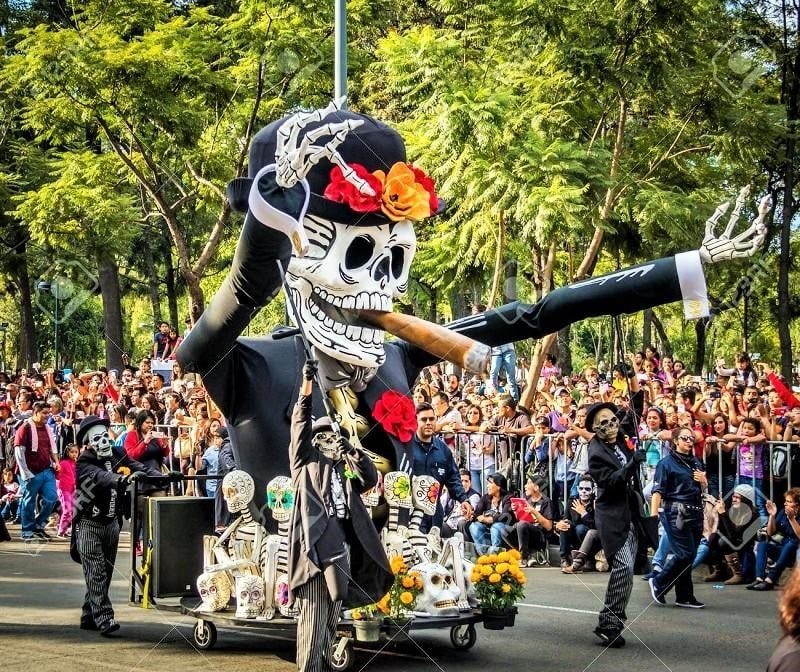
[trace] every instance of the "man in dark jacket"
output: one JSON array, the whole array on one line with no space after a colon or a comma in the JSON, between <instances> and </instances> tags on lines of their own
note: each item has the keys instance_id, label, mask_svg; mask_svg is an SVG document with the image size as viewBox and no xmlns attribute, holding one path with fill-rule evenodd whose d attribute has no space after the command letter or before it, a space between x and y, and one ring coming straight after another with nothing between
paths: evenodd
<instances>
[{"instance_id":1,"label":"man in dark jacket","mask_svg":"<svg viewBox=\"0 0 800 672\"><path fill-rule=\"evenodd\" d=\"M130 507L125 506L125 491L132 480L140 475L162 477L160 473L128 457L125 453L112 454L112 445L107 432L109 420L87 415L81 423L76 437L83 450L77 461L77 485L75 501L75 516L73 520L72 543L79 554L87 589L82 609L80 628L86 630L99 630L102 636L109 637L119 629L108 593L113 573L119 540L120 520Z\"/></svg>"},{"instance_id":2,"label":"man in dark jacket","mask_svg":"<svg viewBox=\"0 0 800 672\"><path fill-rule=\"evenodd\" d=\"M595 521L603 549L611 570L603 607L599 616L599 625L594 631L604 645L616 648L624 646L625 642L621 634L627 617L625 612L632 588L635 559L639 536L645 532L641 524L643 499L637 467L644 461L644 451L629 452L620 431L619 409L611 402L592 405L587 413L586 424L595 434L589 444L589 472L596 484Z\"/></svg>"},{"instance_id":3,"label":"man in dark jacket","mask_svg":"<svg viewBox=\"0 0 800 672\"><path fill-rule=\"evenodd\" d=\"M378 534L361 498L377 481L377 470L368 456L362 451L351 446L342 435L335 433L328 417L311 422L312 381L316 372L316 362L310 361L304 365L300 395L293 414L289 455L295 503L291 513L288 566L290 602L296 601L300 612L297 628L297 666L302 672L326 670L328 657L342 605L356 607L377 601L387 592L393 581L393 576Z\"/></svg>"},{"instance_id":4,"label":"man in dark jacket","mask_svg":"<svg viewBox=\"0 0 800 672\"><path fill-rule=\"evenodd\" d=\"M214 437L221 438L223 442L219 448L219 462L217 475L219 476L218 486L215 494L215 528L219 531L224 531L231 522L231 514L225 502L221 486L222 480L225 475L238 468L234 455L232 445L229 436L227 427L218 427L214 433Z\"/></svg>"}]
</instances>

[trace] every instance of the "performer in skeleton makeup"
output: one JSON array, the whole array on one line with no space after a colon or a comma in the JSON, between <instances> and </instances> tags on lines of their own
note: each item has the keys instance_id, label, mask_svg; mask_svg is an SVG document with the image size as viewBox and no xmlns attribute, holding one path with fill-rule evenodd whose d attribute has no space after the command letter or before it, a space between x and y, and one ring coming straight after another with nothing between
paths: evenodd
<instances>
[{"instance_id":1,"label":"performer in skeleton makeup","mask_svg":"<svg viewBox=\"0 0 800 672\"><path fill-rule=\"evenodd\" d=\"M238 338L258 310L276 296L281 286L280 262L305 331L317 354L324 391L332 399L352 442L369 450L380 471L402 470L411 473L412 433L399 432L392 423L379 423L372 414L387 391L406 395L421 369L443 358L451 346L425 321L391 326L400 338L384 344L386 319L415 319L390 312L393 300L406 292L416 243L413 223L438 214L444 208L431 179L421 170L408 165L403 141L394 130L370 116L346 111L333 104L324 109L296 113L268 125L255 136L250 150L249 179L239 178L228 185L232 205L247 213L229 275L192 332L178 349L177 358L185 370L201 372L210 394L228 420L238 465L253 476L259 493L273 476L287 473L290 418L305 355L299 335ZM712 229L725 210L721 206L709 220L702 248L556 289L534 305L517 302L452 323L444 333L454 340L464 335L488 347L547 334L586 317L632 312L683 298L687 318L707 315L707 299L702 264L749 256L764 242L769 201L762 200L758 217L746 231L732 238L732 230L746 195L742 193L723 236L716 238ZM314 416L324 415L320 395L315 395Z\"/></svg>"},{"instance_id":2,"label":"performer in skeleton makeup","mask_svg":"<svg viewBox=\"0 0 800 672\"><path fill-rule=\"evenodd\" d=\"M125 453L114 454L108 433L109 419L87 416L81 421L77 434L77 443L84 447L77 461L76 471L77 476L71 544L71 555L78 554L87 587L79 627L85 630L98 630L102 636L112 636L121 626L114 620L114 612L108 593L113 573L119 539L120 522L123 515L129 515L130 507L125 497L125 491L134 478L144 475L161 478L161 473L128 457Z\"/></svg>"},{"instance_id":3,"label":"performer in skeleton makeup","mask_svg":"<svg viewBox=\"0 0 800 672\"><path fill-rule=\"evenodd\" d=\"M351 608L375 602L385 595L392 583L393 577L387 558L361 495L377 483L377 469L364 451L352 446L343 435L336 433L327 417L312 423L311 414L312 379L316 376L316 361L310 360L304 364L302 384L292 418L291 441L289 452L292 484L296 501L292 509L289 530L289 603L299 607L297 630L297 667L304 672L325 670L342 605Z\"/></svg>"}]
</instances>

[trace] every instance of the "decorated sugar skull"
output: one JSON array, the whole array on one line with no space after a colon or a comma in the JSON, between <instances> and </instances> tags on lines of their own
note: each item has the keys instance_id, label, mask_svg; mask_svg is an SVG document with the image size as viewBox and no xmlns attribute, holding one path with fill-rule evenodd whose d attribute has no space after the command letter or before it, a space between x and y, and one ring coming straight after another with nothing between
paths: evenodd
<instances>
[{"instance_id":1,"label":"decorated sugar skull","mask_svg":"<svg viewBox=\"0 0 800 672\"><path fill-rule=\"evenodd\" d=\"M289 522L294 503L294 491L291 479L285 476L277 476L267 483L267 505L271 510L273 518L278 522Z\"/></svg>"},{"instance_id":2,"label":"decorated sugar skull","mask_svg":"<svg viewBox=\"0 0 800 672\"><path fill-rule=\"evenodd\" d=\"M230 600L232 588L228 574L224 572L216 571L214 572L205 572L199 576L196 583L202 602L200 609L204 611L220 611L226 608Z\"/></svg>"},{"instance_id":3,"label":"decorated sugar skull","mask_svg":"<svg viewBox=\"0 0 800 672\"><path fill-rule=\"evenodd\" d=\"M95 416L87 416L82 420L78 430L77 441L80 445L91 448L100 458L110 458L112 455L112 442L108 434L109 420Z\"/></svg>"},{"instance_id":4,"label":"decorated sugar skull","mask_svg":"<svg viewBox=\"0 0 800 672\"><path fill-rule=\"evenodd\" d=\"M384 478L384 496L390 505L408 509L412 508L411 480L408 474L402 471L394 471L386 474Z\"/></svg>"},{"instance_id":5,"label":"decorated sugar skull","mask_svg":"<svg viewBox=\"0 0 800 672\"><path fill-rule=\"evenodd\" d=\"M450 571L442 565L437 563L422 563L414 566L411 570L420 573L423 584L423 590L417 597L415 609L433 616L446 617L458 616L458 601L460 592L454 581Z\"/></svg>"},{"instance_id":6,"label":"decorated sugar skull","mask_svg":"<svg viewBox=\"0 0 800 672\"><path fill-rule=\"evenodd\" d=\"M334 102L324 109L301 112L269 124L254 138L251 150L251 172L254 183L274 168L277 185L293 188L304 231L288 231L295 253L290 262L287 279L308 338L319 352L347 365L371 368L379 367L385 359L383 331L343 318L342 309L392 310L392 301L407 292L410 267L417 247L413 223L439 212L442 208L431 179L420 169L407 164L405 146L398 133L373 117L342 110ZM249 199L250 210L258 217L260 205Z\"/></svg>"},{"instance_id":7,"label":"decorated sugar skull","mask_svg":"<svg viewBox=\"0 0 800 672\"><path fill-rule=\"evenodd\" d=\"M378 478L375 486L360 495L366 507L377 507L380 503L380 499L383 494L383 475L379 470L377 473Z\"/></svg>"},{"instance_id":8,"label":"decorated sugar skull","mask_svg":"<svg viewBox=\"0 0 800 672\"><path fill-rule=\"evenodd\" d=\"M230 512L235 513L246 509L253 498L255 491L255 487L253 479L249 474L241 470L235 470L230 472L223 478L222 485L222 492L227 505Z\"/></svg>"},{"instance_id":9,"label":"decorated sugar skull","mask_svg":"<svg viewBox=\"0 0 800 672\"><path fill-rule=\"evenodd\" d=\"M236 618L256 618L262 615L266 603L265 594L264 582L261 577L253 575L244 575L236 578L236 589L237 603Z\"/></svg>"},{"instance_id":10,"label":"decorated sugar skull","mask_svg":"<svg viewBox=\"0 0 800 672\"><path fill-rule=\"evenodd\" d=\"M439 482L431 476L427 475L413 476L412 481L412 495L414 508L420 510L426 515L433 515L435 514L439 496L440 486Z\"/></svg>"}]
</instances>

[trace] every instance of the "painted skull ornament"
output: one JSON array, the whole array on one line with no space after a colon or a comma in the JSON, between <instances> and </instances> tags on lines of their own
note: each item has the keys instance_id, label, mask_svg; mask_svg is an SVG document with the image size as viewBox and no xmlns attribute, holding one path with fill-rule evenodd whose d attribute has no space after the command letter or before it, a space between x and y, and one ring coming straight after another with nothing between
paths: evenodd
<instances>
[{"instance_id":1,"label":"painted skull ornament","mask_svg":"<svg viewBox=\"0 0 800 672\"><path fill-rule=\"evenodd\" d=\"M387 473L384 477L384 495L389 505L408 509L412 508L411 481L409 475L402 471L394 471Z\"/></svg>"},{"instance_id":2,"label":"painted skull ornament","mask_svg":"<svg viewBox=\"0 0 800 672\"><path fill-rule=\"evenodd\" d=\"M423 590L417 597L416 610L433 616L446 617L453 617L458 615L458 601L460 592L454 581L450 571L442 565L437 563L422 563L414 566L411 570L420 573L423 584Z\"/></svg>"},{"instance_id":3,"label":"painted skull ornament","mask_svg":"<svg viewBox=\"0 0 800 672\"><path fill-rule=\"evenodd\" d=\"M294 491L291 479L285 476L279 476L272 479L267 485L267 505L271 510L273 518L278 522L287 522L290 520L292 509L294 505Z\"/></svg>"},{"instance_id":4,"label":"painted skull ornament","mask_svg":"<svg viewBox=\"0 0 800 672\"><path fill-rule=\"evenodd\" d=\"M440 485L436 479L428 475L412 476L412 495L414 508L420 510L426 515L434 515L439 497Z\"/></svg>"},{"instance_id":5,"label":"painted skull ornament","mask_svg":"<svg viewBox=\"0 0 800 672\"><path fill-rule=\"evenodd\" d=\"M237 603L236 618L256 618L262 615L266 603L265 594L264 582L261 577L253 575L245 575L236 578L236 589Z\"/></svg>"},{"instance_id":6,"label":"painted skull ornament","mask_svg":"<svg viewBox=\"0 0 800 672\"><path fill-rule=\"evenodd\" d=\"M230 513L235 513L246 509L253 498L255 491L255 486L252 477L247 473L241 470L235 470L230 472L223 478L222 485L222 492Z\"/></svg>"},{"instance_id":7,"label":"painted skull ornament","mask_svg":"<svg viewBox=\"0 0 800 672\"><path fill-rule=\"evenodd\" d=\"M224 572L214 571L216 572L205 572L199 576L196 583L202 602L200 609L204 611L221 611L226 608L231 598L232 588L228 575Z\"/></svg>"},{"instance_id":8,"label":"painted skull ornament","mask_svg":"<svg viewBox=\"0 0 800 672\"><path fill-rule=\"evenodd\" d=\"M366 507L375 507L379 506L381 498L383 494L383 474L379 471L377 471L378 478L375 486L360 495Z\"/></svg>"}]
</instances>

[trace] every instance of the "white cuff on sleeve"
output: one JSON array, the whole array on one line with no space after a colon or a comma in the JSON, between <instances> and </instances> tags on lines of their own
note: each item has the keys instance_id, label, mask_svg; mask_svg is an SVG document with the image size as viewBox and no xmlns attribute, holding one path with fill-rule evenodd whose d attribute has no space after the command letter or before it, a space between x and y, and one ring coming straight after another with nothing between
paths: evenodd
<instances>
[{"instance_id":1,"label":"white cuff on sleeve","mask_svg":"<svg viewBox=\"0 0 800 672\"><path fill-rule=\"evenodd\" d=\"M291 215L276 208L264 199L258 189L258 181L265 173L276 172L276 164L271 164L260 169L254 177L248 200L249 209L256 219L267 226L282 232L290 239L295 253L301 257L308 252L309 243L302 224L310 199L310 186L305 178L298 183L303 187L305 194L305 199L298 218L294 219Z\"/></svg>"},{"instance_id":2,"label":"white cuff on sleeve","mask_svg":"<svg viewBox=\"0 0 800 672\"><path fill-rule=\"evenodd\" d=\"M685 319L697 319L709 316L710 312L706 284L700 255L698 251L690 251L674 255L683 302Z\"/></svg>"}]
</instances>

